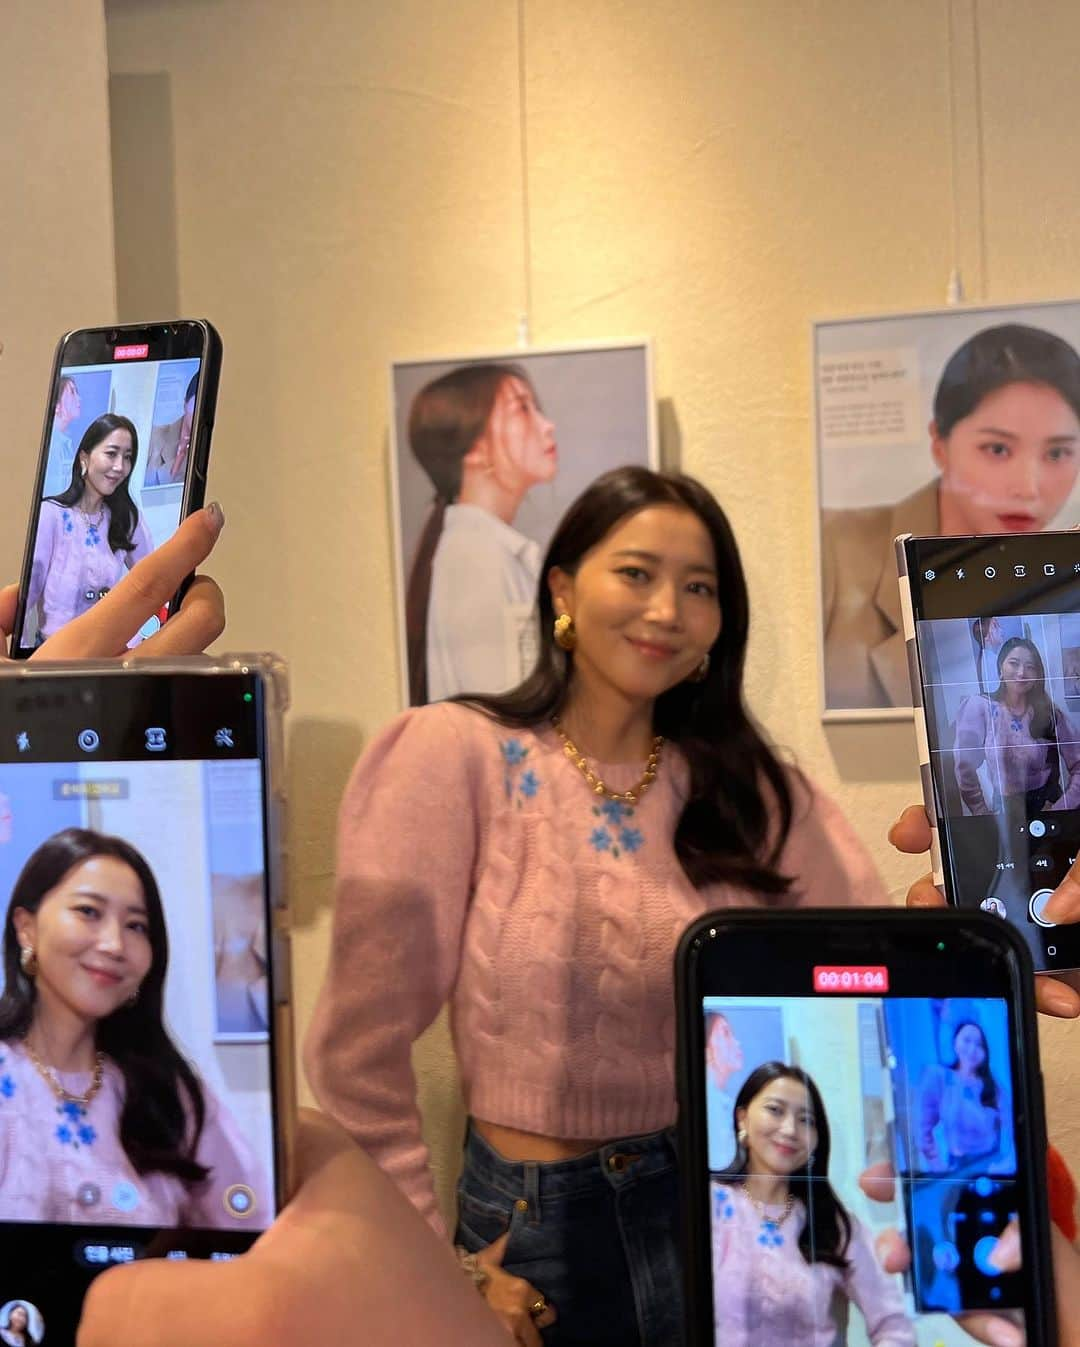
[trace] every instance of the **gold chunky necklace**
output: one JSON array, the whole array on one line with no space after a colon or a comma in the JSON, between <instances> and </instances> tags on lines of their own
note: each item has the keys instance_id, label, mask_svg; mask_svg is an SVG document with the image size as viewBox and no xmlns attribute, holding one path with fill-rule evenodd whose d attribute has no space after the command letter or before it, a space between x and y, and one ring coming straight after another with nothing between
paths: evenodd
<instances>
[{"instance_id":1,"label":"gold chunky necklace","mask_svg":"<svg viewBox=\"0 0 1080 1347\"><path fill-rule=\"evenodd\" d=\"M565 755L573 761L594 794L602 795L611 800L632 805L636 805L655 779L660 761L664 736L654 736L651 750L641 779L633 788L622 792L613 791L589 766L587 760L566 733L559 720L555 717L553 725L563 745Z\"/></svg>"},{"instance_id":2,"label":"gold chunky necklace","mask_svg":"<svg viewBox=\"0 0 1080 1347\"><path fill-rule=\"evenodd\" d=\"M750 1193L744 1183L743 1190L746 1196L760 1215L763 1222L769 1222L778 1228L783 1225L790 1215L793 1209L795 1201L795 1195L789 1191L784 1205L784 1211L778 1216L771 1215L766 1208L766 1204L760 1201Z\"/></svg>"},{"instance_id":3,"label":"gold chunky necklace","mask_svg":"<svg viewBox=\"0 0 1080 1347\"><path fill-rule=\"evenodd\" d=\"M91 1083L85 1093L80 1095L68 1091L62 1084L53 1069L44 1063L28 1040L24 1038L23 1042L28 1055L39 1074L48 1085L59 1102L75 1104L83 1108L87 1108L101 1088L103 1081L105 1055L102 1051L97 1052Z\"/></svg>"}]
</instances>

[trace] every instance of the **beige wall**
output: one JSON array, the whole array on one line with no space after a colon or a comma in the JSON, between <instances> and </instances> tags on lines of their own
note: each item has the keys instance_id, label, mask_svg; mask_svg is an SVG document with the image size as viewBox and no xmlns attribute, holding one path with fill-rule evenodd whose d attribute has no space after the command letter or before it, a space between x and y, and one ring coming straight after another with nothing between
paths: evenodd
<instances>
[{"instance_id":1,"label":"beige wall","mask_svg":"<svg viewBox=\"0 0 1080 1347\"><path fill-rule=\"evenodd\" d=\"M108 122L105 29L101 0L7 0L3 7L0 47L0 345L0 404L6 429L0 453L6 528L0 536L0 578L16 580L23 553L25 523L40 443L52 356L60 333L77 326L114 321L116 301Z\"/></svg>"},{"instance_id":2,"label":"beige wall","mask_svg":"<svg viewBox=\"0 0 1080 1347\"><path fill-rule=\"evenodd\" d=\"M850 0L644 3L639 0L533 0L525 6L535 344L651 333L668 450L714 488L732 515L748 568L755 611L750 679L751 700L774 736L841 798L898 893L920 866L891 854L883 834L902 804L918 797L910 725L821 726L818 715L808 329L813 316L938 306L955 259L975 301L1075 294L1080 247L1080 189L1062 167L1075 159L1073 68L1080 13L1064 3L1020 6L994 0L913 0L887 7ZM260 0L109 0L107 37L113 75L168 82L176 210L175 247L156 297L142 257L120 252L120 277L139 273L142 303L177 293L183 310L211 315L225 334L226 358L211 488L225 502L230 522L215 565L231 599L229 644L276 647L292 661L296 705L290 732L298 1002L304 1023L317 987L326 946L334 808L350 762L365 739L398 708L387 479L387 363L393 358L512 345L524 291L518 121L517 6L509 0L271 3ZM1080 1167L1076 1037L1053 1025L1045 1033L1052 1129ZM437 1130L445 1124L446 1057L440 1043L424 1064ZM125 160L118 200L134 190L139 166ZM954 175L950 122L950 74L959 134Z\"/></svg>"}]
</instances>

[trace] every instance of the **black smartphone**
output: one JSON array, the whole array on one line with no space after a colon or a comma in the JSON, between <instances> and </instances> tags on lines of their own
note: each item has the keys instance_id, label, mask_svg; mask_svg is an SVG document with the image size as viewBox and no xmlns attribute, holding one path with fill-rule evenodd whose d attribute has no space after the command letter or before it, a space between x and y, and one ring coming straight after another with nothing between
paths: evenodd
<instances>
[{"instance_id":1,"label":"black smartphone","mask_svg":"<svg viewBox=\"0 0 1080 1347\"><path fill-rule=\"evenodd\" d=\"M294 1107L288 952L280 874L281 722L286 692L280 666L267 656L152 662L144 666L8 664L0 674L0 884L5 910L0 993L0 1328L25 1315L32 1341L73 1345L82 1299L92 1279L105 1268L145 1257L229 1259L243 1252L272 1221L289 1188L288 1162Z\"/></svg>"},{"instance_id":2,"label":"black smartphone","mask_svg":"<svg viewBox=\"0 0 1080 1347\"><path fill-rule=\"evenodd\" d=\"M1051 1347L1055 1340L1046 1192L1046 1145L1030 957L1014 928L981 912L848 909L798 912L724 911L702 917L685 932L676 955L677 1064L690 1347L819 1340L964 1343L970 1339L940 1316L976 1310L1000 1313L1025 1327L1028 1347ZM1013 1222L1018 1226L1022 1271L1005 1260L998 1239Z\"/></svg>"},{"instance_id":3,"label":"black smartphone","mask_svg":"<svg viewBox=\"0 0 1080 1347\"><path fill-rule=\"evenodd\" d=\"M934 826L933 876L953 905L978 908L1011 921L1024 936L1038 972L1080 969L1080 926L1055 926L1042 914L1050 895L1080 853L1080 532L897 539L896 544L925 803Z\"/></svg>"},{"instance_id":4,"label":"black smartphone","mask_svg":"<svg viewBox=\"0 0 1080 1347\"><path fill-rule=\"evenodd\" d=\"M223 346L215 329L205 320L178 321L74 331L61 338L54 361L20 584L20 598L11 645L13 657L27 658L43 641L100 600L138 560L172 536L182 519L203 505ZM179 594L146 622L132 646L157 631L179 600Z\"/></svg>"}]
</instances>

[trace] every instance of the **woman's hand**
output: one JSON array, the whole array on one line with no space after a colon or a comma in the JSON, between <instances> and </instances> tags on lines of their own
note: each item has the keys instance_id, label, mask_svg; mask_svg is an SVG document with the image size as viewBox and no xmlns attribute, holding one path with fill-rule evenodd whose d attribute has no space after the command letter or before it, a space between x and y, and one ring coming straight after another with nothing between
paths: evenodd
<instances>
[{"instance_id":1,"label":"woman's hand","mask_svg":"<svg viewBox=\"0 0 1080 1347\"><path fill-rule=\"evenodd\" d=\"M317 1112L302 1111L297 1151L300 1184L296 1195L248 1254L228 1262L148 1260L108 1271L93 1281L84 1306L77 1347L192 1347L196 1344L228 1343L230 1347L266 1347L270 1344L344 1344L361 1341L369 1347L507 1347L506 1334L458 1266L450 1248L437 1237L385 1174L338 1126Z\"/></svg>"},{"instance_id":2,"label":"woman's hand","mask_svg":"<svg viewBox=\"0 0 1080 1347\"><path fill-rule=\"evenodd\" d=\"M173 597L185 578L210 554L224 526L224 514L216 502L190 515L169 540L134 566L121 582L92 608L63 627L36 650L31 658L46 660L66 660L135 654L140 658L200 653L220 635L225 625L224 597L217 585L207 577L197 577L188 590L177 613L157 633L131 652L127 645L141 627ZM0 635L9 638L14 624L17 601L17 587L13 585L0 589Z\"/></svg>"},{"instance_id":3,"label":"woman's hand","mask_svg":"<svg viewBox=\"0 0 1080 1347\"><path fill-rule=\"evenodd\" d=\"M931 838L930 826L923 806L912 805L906 808L889 831L889 840L897 850L910 854L919 854L929 850ZM1080 1015L1080 993L1057 977L1040 976L1035 979L1035 992L1038 1009L1046 1014L1064 1018L1074 1018ZM1044 913L1047 918L1058 923L1067 923L1080 919L1080 861L1071 868L1058 886ZM908 890L907 905L911 907L943 907L947 903L928 873L919 879Z\"/></svg>"},{"instance_id":4,"label":"woman's hand","mask_svg":"<svg viewBox=\"0 0 1080 1347\"><path fill-rule=\"evenodd\" d=\"M557 1316L554 1307L548 1304L543 1294L528 1281L503 1271L501 1265L509 1238L508 1231L476 1256L490 1277L481 1292L491 1309L521 1347L543 1347L539 1330L555 1322ZM530 1308L536 1305L543 1301L544 1309L540 1314L533 1315Z\"/></svg>"}]
</instances>

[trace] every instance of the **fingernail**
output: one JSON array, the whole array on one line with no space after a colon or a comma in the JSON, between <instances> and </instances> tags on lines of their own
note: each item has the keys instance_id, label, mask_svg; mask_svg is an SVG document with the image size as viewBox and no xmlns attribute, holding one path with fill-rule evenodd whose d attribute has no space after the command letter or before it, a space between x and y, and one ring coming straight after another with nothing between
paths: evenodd
<instances>
[{"instance_id":1,"label":"fingernail","mask_svg":"<svg viewBox=\"0 0 1080 1347\"><path fill-rule=\"evenodd\" d=\"M1074 901L1060 893L1055 893L1047 902L1043 910L1043 919L1056 923L1067 923L1075 920L1077 914L1074 910Z\"/></svg>"},{"instance_id":2,"label":"fingernail","mask_svg":"<svg viewBox=\"0 0 1080 1347\"><path fill-rule=\"evenodd\" d=\"M207 515L210 520L215 533L220 533L225 523L225 517L223 509L219 502L215 501L205 506Z\"/></svg>"},{"instance_id":3,"label":"fingernail","mask_svg":"<svg viewBox=\"0 0 1080 1347\"><path fill-rule=\"evenodd\" d=\"M1024 1347L1025 1336L1022 1330L1006 1320L997 1318L988 1318L984 1325L988 1341L995 1347Z\"/></svg>"}]
</instances>

